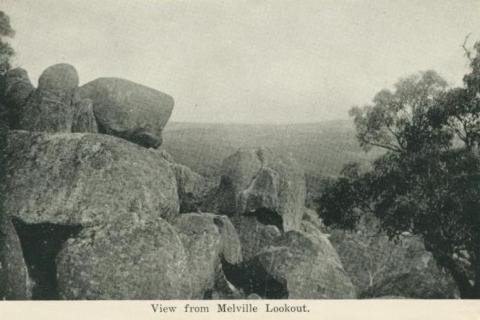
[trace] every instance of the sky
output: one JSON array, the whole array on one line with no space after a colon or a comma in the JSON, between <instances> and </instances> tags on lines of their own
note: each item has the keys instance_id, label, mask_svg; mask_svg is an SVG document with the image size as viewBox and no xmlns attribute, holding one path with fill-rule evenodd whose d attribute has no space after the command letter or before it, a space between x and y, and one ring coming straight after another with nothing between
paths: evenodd
<instances>
[{"instance_id":1,"label":"sky","mask_svg":"<svg viewBox=\"0 0 480 320\"><path fill-rule=\"evenodd\" d=\"M461 85L463 76L468 70L468 64L461 46L466 35L471 33L469 44L480 39L480 0L236 0L164 0L0 0L0 9L9 14L16 36L11 42L17 53L14 65L26 68L35 85L44 68L56 63L71 63L77 70L82 84L99 77L120 77L140 83L172 95L176 104L170 121L262 123L305 123L348 118L348 111L352 106L368 104L378 90L390 87L400 78L422 70L434 69L452 85Z\"/></svg>"}]
</instances>

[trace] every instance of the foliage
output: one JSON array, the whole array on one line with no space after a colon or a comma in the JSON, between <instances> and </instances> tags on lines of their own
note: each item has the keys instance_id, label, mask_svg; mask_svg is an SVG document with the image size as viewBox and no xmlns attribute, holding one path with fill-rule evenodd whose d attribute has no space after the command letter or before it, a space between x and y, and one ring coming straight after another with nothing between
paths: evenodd
<instances>
[{"instance_id":1,"label":"foliage","mask_svg":"<svg viewBox=\"0 0 480 320\"><path fill-rule=\"evenodd\" d=\"M13 55L13 50L8 43L4 41L4 37L12 37L14 32L10 25L9 17L4 12L0 11L0 299L6 298L7 292L6 286L8 274L2 270L6 263L5 241L6 239L6 226L7 216L4 207L6 171L6 153L8 125L5 120L6 118L6 111L3 105L3 101L4 82L3 75L7 72L10 67L10 60Z\"/></svg>"},{"instance_id":2,"label":"foliage","mask_svg":"<svg viewBox=\"0 0 480 320\"><path fill-rule=\"evenodd\" d=\"M6 154L7 140L8 126L6 122L1 119L6 119L5 112L2 112L2 106L0 103L0 300L4 299L7 293L5 285L7 282L7 272L1 272L5 270L6 261L5 243L7 236L6 223L7 219L5 210L4 209L5 194L6 172Z\"/></svg>"},{"instance_id":3,"label":"foliage","mask_svg":"<svg viewBox=\"0 0 480 320\"><path fill-rule=\"evenodd\" d=\"M6 42L5 38L14 36L14 32L10 24L10 20L8 16L2 11L0 11L0 75L4 74L11 68L10 61L14 53L14 51L8 42Z\"/></svg>"},{"instance_id":4,"label":"foliage","mask_svg":"<svg viewBox=\"0 0 480 320\"><path fill-rule=\"evenodd\" d=\"M439 96L448 84L434 71L427 71L399 80L395 87L395 92L385 89L376 94L373 100L373 106L355 107L350 110L350 115L353 116L357 132L357 138L364 149L368 151L373 146L380 147L395 152L411 152L423 147L418 143L426 143L430 140L436 138L437 132L429 129L428 116L428 111L435 103L435 98Z\"/></svg>"},{"instance_id":5,"label":"foliage","mask_svg":"<svg viewBox=\"0 0 480 320\"><path fill-rule=\"evenodd\" d=\"M319 213L326 222L353 229L363 213L370 212L380 219L382 229L391 237L397 237L405 231L422 236L426 247L433 255L438 264L450 272L464 297L480 297L480 158L478 153L480 122L480 44L475 44L476 55L471 61L472 72L464 77L465 87L447 90L445 81L433 71L428 71L400 80L395 86L395 91L381 90L373 100L373 105L360 108L356 107L351 110L360 144L366 150L376 146L388 151L375 160L371 169L362 173L357 166L349 166L338 180L331 184L319 199Z\"/></svg>"}]
</instances>

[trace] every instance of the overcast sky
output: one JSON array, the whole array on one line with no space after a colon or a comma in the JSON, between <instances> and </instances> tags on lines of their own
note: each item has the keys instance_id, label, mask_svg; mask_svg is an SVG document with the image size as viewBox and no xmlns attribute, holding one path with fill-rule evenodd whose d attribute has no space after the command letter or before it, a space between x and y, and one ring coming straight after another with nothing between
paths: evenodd
<instances>
[{"instance_id":1,"label":"overcast sky","mask_svg":"<svg viewBox=\"0 0 480 320\"><path fill-rule=\"evenodd\" d=\"M269 123L308 122L346 118L350 106L368 103L376 92L391 85L399 78L420 70L435 69L453 85L459 85L468 66L461 45L466 35L472 31L471 42L480 38L480 0L474 0L331 0L214 1L106 0L0 0L0 9L9 14L16 36L12 43L18 53L15 63L27 69L35 85L42 70L55 63L67 62L78 68L81 84L102 76L123 77L149 86L174 96L176 103L171 120L180 121Z\"/></svg>"}]
</instances>

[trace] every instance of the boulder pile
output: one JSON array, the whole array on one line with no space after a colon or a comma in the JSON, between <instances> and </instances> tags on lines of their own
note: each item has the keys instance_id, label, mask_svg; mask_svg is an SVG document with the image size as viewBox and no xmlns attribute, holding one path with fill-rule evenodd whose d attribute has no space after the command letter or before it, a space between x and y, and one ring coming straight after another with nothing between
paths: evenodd
<instances>
[{"instance_id":1,"label":"boulder pile","mask_svg":"<svg viewBox=\"0 0 480 320\"><path fill-rule=\"evenodd\" d=\"M40 76L37 89L32 84L25 69L14 69L7 74L5 102L10 129L7 152L7 188L5 206L11 221L7 226L7 261L0 270L10 281L0 284L8 299L140 299L355 298L355 289L315 215L305 209L305 183L303 171L291 156L275 154L266 148L239 151L224 160L220 184L210 191L204 178L187 167L178 163L162 149L162 131L170 117L175 102L169 95L127 80L101 77L80 87L76 69L67 63L48 67Z\"/></svg>"}]
</instances>

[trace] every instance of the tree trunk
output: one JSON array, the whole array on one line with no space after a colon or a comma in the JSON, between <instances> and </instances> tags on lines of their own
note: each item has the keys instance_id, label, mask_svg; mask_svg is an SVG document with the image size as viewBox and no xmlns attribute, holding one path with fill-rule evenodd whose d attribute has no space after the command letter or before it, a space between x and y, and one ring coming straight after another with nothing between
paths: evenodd
<instances>
[{"instance_id":1,"label":"tree trunk","mask_svg":"<svg viewBox=\"0 0 480 320\"><path fill-rule=\"evenodd\" d=\"M473 193L471 197L472 198L467 209L472 220L472 247L473 251L472 264L474 275L474 284L472 290L472 298L480 298L480 201L478 193L478 190L480 190L480 173L475 172L470 178L470 182L472 183L472 187ZM474 155L476 161L480 162L480 157L475 152Z\"/></svg>"},{"instance_id":2,"label":"tree trunk","mask_svg":"<svg viewBox=\"0 0 480 320\"><path fill-rule=\"evenodd\" d=\"M477 168L480 167L480 157L478 148L475 144L469 151L472 157L473 161L468 169L468 174L464 183L461 184L465 186L464 190L466 196L464 206L464 213L471 224L471 241L469 249L471 258L471 270L473 273L473 282L470 286L470 290L465 298L480 298L480 174Z\"/></svg>"},{"instance_id":3,"label":"tree trunk","mask_svg":"<svg viewBox=\"0 0 480 320\"><path fill-rule=\"evenodd\" d=\"M474 298L472 291L472 286L466 274L461 270L457 264L452 258L449 257L445 260L449 260L444 265L448 271L449 271L458 287L460 293L460 297L465 299Z\"/></svg>"},{"instance_id":4,"label":"tree trunk","mask_svg":"<svg viewBox=\"0 0 480 320\"><path fill-rule=\"evenodd\" d=\"M460 297L466 299L473 298L472 293L472 286L468 277L467 273L459 266L457 261L447 252L450 250L440 250L437 248L443 248L442 246L434 245L435 246L430 245L428 241L425 241L424 243L427 250L431 252L435 260L439 266L445 268L449 272L458 288L459 289Z\"/></svg>"},{"instance_id":5,"label":"tree trunk","mask_svg":"<svg viewBox=\"0 0 480 320\"><path fill-rule=\"evenodd\" d=\"M472 298L480 298L480 246L478 241L478 236L474 237L477 238L477 242L474 244L475 248L475 258L473 259L474 279L474 284L472 288L471 297Z\"/></svg>"}]
</instances>

